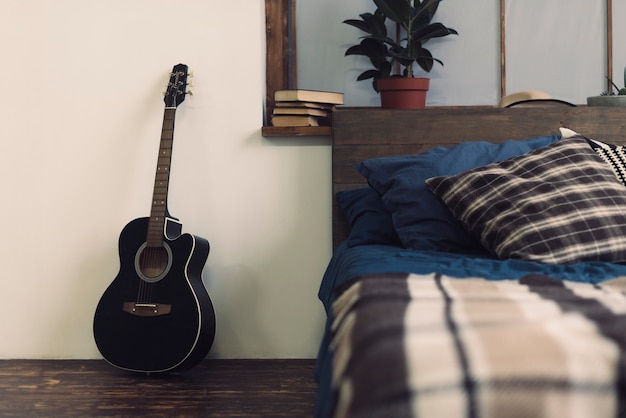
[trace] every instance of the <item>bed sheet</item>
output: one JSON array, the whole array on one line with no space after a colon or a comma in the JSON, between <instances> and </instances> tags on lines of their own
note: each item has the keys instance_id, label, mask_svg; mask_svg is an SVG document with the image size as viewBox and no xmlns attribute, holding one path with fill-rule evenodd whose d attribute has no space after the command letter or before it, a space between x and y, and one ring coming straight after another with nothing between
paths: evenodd
<instances>
[{"instance_id":1,"label":"bed sheet","mask_svg":"<svg viewBox=\"0 0 626 418\"><path fill-rule=\"evenodd\" d=\"M514 280L530 275L540 275L563 281L596 284L618 277L626 277L626 265L600 262L587 262L561 265L540 263L516 260L498 260L486 257L469 257L465 255L430 251L415 251L394 247L373 245L348 248L342 244L335 253L329 264L319 289L319 297L325 307L328 317L326 332L320 346L317 363L318 393L316 412L317 418L330 416L330 409L333 402L330 385L332 373L333 352L329 349L330 339L330 328L334 319L332 305L336 297L336 290L346 288L354 278L380 273L417 274L425 275L434 273L452 278L468 278L477 277L491 281Z\"/></svg>"}]
</instances>

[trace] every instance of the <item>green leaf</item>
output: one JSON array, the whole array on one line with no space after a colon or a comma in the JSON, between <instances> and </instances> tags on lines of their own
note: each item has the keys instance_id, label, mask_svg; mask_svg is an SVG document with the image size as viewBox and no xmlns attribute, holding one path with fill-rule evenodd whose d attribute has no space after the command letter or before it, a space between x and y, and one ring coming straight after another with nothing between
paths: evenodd
<instances>
[{"instance_id":1,"label":"green leaf","mask_svg":"<svg viewBox=\"0 0 626 418\"><path fill-rule=\"evenodd\" d=\"M376 5L382 12L386 16L393 21L400 24L404 27L407 25L411 16L411 9L410 0L373 0Z\"/></svg>"},{"instance_id":2,"label":"green leaf","mask_svg":"<svg viewBox=\"0 0 626 418\"><path fill-rule=\"evenodd\" d=\"M456 30L446 27L440 23L434 23L427 26L420 28L416 29L412 34L412 42L423 42L429 39L439 37L443 37L452 34L458 34Z\"/></svg>"},{"instance_id":3,"label":"green leaf","mask_svg":"<svg viewBox=\"0 0 626 418\"><path fill-rule=\"evenodd\" d=\"M344 20L342 23L355 27L365 32L369 32L369 28L366 23L362 20L352 19L347 19L349 20Z\"/></svg>"},{"instance_id":4,"label":"green leaf","mask_svg":"<svg viewBox=\"0 0 626 418\"><path fill-rule=\"evenodd\" d=\"M343 23L357 28L366 33L377 36L387 36L387 29L384 20L384 16L376 15L369 13L364 13L360 15L361 20L353 19L348 19L343 21Z\"/></svg>"},{"instance_id":5,"label":"green leaf","mask_svg":"<svg viewBox=\"0 0 626 418\"><path fill-rule=\"evenodd\" d=\"M385 24L385 16L378 14L375 15L372 15L365 19L368 25L371 29L371 34L381 37L387 37L387 28Z\"/></svg>"},{"instance_id":6,"label":"green leaf","mask_svg":"<svg viewBox=\"0 0 626 418\"><path fill-rule=\"evenodd\" d=\"M359 55L368 57L374 68L385 71L387 62L387 48L384 43L370 37L367 37L362 40L360 44L352 46L346 50L345 55Z\"/></svg>"},{"instance_id":7,"label":"green leaf","mask_svg":"<svg viewBox=\"0 0 626 418\"><path fill-rule=\"evenodd\" d=\"M355 19L347 19L342 22L348 25L349 25L362 30L362 31L366 31L368 29L367 26L363 20L362 18L361 20Z\"/></svg>"},{"instance_id":8,"label":"green leaf","mask_svg":"<svg viewBox=\"0 0 626 418\"><path fill-rule=\"evenodd\" d=\"M379 61L384 61L387 54L387 48L384 43L372 38L364 38L360 44L363 50L368 57L376 59Z\"/></svg>"},{"instance_id":9,"label":"green leaf","mask_svg":"<svg viewBox=\"0 0 626 418\"><path fill-rule=\"evenodd\" d=\"M354 45L348 48L345 53L344 56L355 55L366 55L362 48L360 44L356 45Z\"/></svg>"},{"instance_id":10,"label":"green leaf","mask_svg":"<svg viewBox=\"0 0 626 418\"><path fill-rule=\"evenodd\" d=\"M421 48L421 50L417 59L416 60L418 64L424 71L429 72L431 71L435 60L432 55L427 49L423 48ZM441 61L437 60L437 61L441 63Z\"/></svg>"},{"instance_id":11,"label":"green leaf","mask_svg":"<svg viewBox=\"0 0 626 418\"><path fill-rule=\"evenodd\" d=\"M438 8L439 4L441 0L425 0L420 2L419 0L415 0L414 5L414 14L412 17L414 20L413 24L418 26L422 26L430 23ZM419 6L415 5L419 2Z\"/></svg>"},{"instance_id":12,"label":"green leaf","mask_svg":"<svg viewBox=\"0 0 626 418\"><path fill-rule=\"evenodd\" d=\"M357 77L357 81L361 81L376 77L378 77L380 73L379 71L375 70L368 70L362 73Z\"/></svg>"}]
</instances>

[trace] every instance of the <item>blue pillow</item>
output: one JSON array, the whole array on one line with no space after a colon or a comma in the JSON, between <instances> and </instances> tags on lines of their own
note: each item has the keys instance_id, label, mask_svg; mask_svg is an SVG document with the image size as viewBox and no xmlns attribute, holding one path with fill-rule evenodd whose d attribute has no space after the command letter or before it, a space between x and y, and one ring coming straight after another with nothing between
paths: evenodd
<instances>
[{"instance_id":1,"label":"blue pillow","mask_svg":"<svg viewBox=\"0 0 626 418\"><path fill-rule=\"evenodd\" d=\"M487 252L476 239L468 233L439 199L432 194L425 184L425 180L431 177L453 175L466 170L511 158L548 145L558 140L560 136L552 135L522 140L508 141L498 144L486 142L467 142L451 147L437 147L421 154L372 159L361 162L356 167L359 173L365 177L372 188L380 194L387 209L391 214L395 230L404 246L412 249L485 254Z\"/></svg>"},{"instance_id":2,"label":"blue pillow","mask_svg":"<svg viewBox=\"0 0 626 418\"><path fill-rule=\"evenodd\" d=\"M391 215L386 208L377 192L370 188L364 188L337 192L336 196L339 207L351 226L351 230L347 240L347 246L352 247L358 245L376 245L374 244L386 245L401 246L400 241L394 229L392 222Z\"/></svg>"}]
</instances>

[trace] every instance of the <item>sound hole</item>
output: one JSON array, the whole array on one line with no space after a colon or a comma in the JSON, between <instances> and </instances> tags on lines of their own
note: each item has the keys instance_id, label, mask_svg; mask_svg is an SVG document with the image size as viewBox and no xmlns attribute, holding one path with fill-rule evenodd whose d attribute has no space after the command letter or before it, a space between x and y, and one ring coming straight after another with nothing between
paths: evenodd
<instances>
[{"instance_id":1,"label":"sound hole","mask_svg":"<svg viewBox=\"0 0 626 418\"><path fill-rule=\"evenodd\" d=\"M170 247L165 243L160 247L150 247L144 243L138 252L135 261L135 265L138 275L144 280L151 283L161 280L168 272L171 266L172 259Z\"/></svg>"},{"instance_id":2,"label":"sound hole","mask_svg":"<svg viewBox=\"0 0 626 418\"><path fill-rule=\"evenodd\" d=\"M164 247L159 247L155 248L151 247L147 247L142 252L140 258L140 267L142 272L146 277L153 278L157 277L165 271L168 263L168 254Z\"/></svg>"}]
</instances>

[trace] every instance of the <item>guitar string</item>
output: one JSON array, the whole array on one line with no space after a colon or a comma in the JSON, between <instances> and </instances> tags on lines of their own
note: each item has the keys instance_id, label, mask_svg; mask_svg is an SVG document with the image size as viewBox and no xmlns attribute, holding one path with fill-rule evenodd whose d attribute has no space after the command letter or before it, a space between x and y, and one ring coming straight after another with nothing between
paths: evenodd
<instances>
[{"instance_id":1,"label":"guitar string","mask_svg":"<svg viewBox=\"0 0 626 418\"><path fill-rule=\"evenodd\" d=\"M157 262L157 256L155 255L155 251L152 247L146 246L140 255L140 269L142 275L149 279L153 277L153 269L156 270ZM139 287L137 299L137 303L148 303L151 301L152 291L152 284L140 276L139 278Z\"/></svg>"},{"instance_id":2,"label":"guitar string","mask_svg":"<svg viewBox=\"0 0 626 418\"><path fill-rule=\"evenodd\" d=\"M145 286L146 282L140 274L139 279L139 292L137 298L137 303L144 303ZM141 274L145 276L146 264L146 252L148 249L147 245L142 251L140 255L140 261L139 265Z\"/></svg>"},{"instance_id":3,"label":"guitar string","mask_svg":"<svg viewBox=\"0 0 626 418\"><path fill-rule=\"evenodd\" d=\"M160 148L157 163L157 171L155 180L152 212L149 225L155 222L160 232L159 247L154 246L156 243L156 236L147 237L146 254L146 270L143 274L150 279L155 278L162 274L167 267L169 257L163 246L164 232L166 217L165 201L166 199L169 180L169 167L171 155L171 145L173 140L173 128L175 113L170 111L166 107L164 118ZM142 283L141 288L141 299L146 303L153 301L154 283L141 279ZM161 192L161 188L165 188L165 197L157 200L157 191ZM164 138L163 133L167 130L172 132ZM166 160L164 163L162 159Z\"/></svg>"},{"instance_id":4,"label":"guitar string","mask_svg":"<svg viewBox=\"0 0 626 418\"><path fill-rule=\"evenodd\" d=\"M143 253L139 255L139 268L144 276L150 279L155 278L164 272L167 267L169 256L163 246L163 237L161 237L161 247L151 247L151 240L147 236L146 245L143 250ZM157 181L164 180L159 178L161 167L161 154L171 158L171 151L173 139L173 129L176 106L167 106L167 100L166 105L158 162L157 160L157 172L155 182L155 189L154 193L156 196ZM138 303L148 303L152 300L154 284L146 281L140 274L137 299ZM169 120L168 116L171 116L171 134L169 138L170 143L168 147L165 146L163 135ZM167 93L173 93L172 97L177 96L179 92L177 83L170 83ZM166 197L168 188L169 176L168 166L163 166L165 177ZM158 210L158 214L165 228L165 211ZM179 72L176 76L176 82L179 76L184 76L186 72ZM158 200L153 200L153 212L156 204ZM168 107L173 110L173 112L168 112ZM153 222L151 216L149 225ZM163 256L165 256L165 263L163 264ZM164 201L159 204L164 206ZM166 148L170 148L168 154ZM173 85L174 91L171 91Z\"/></svg>"}]
</instances>

